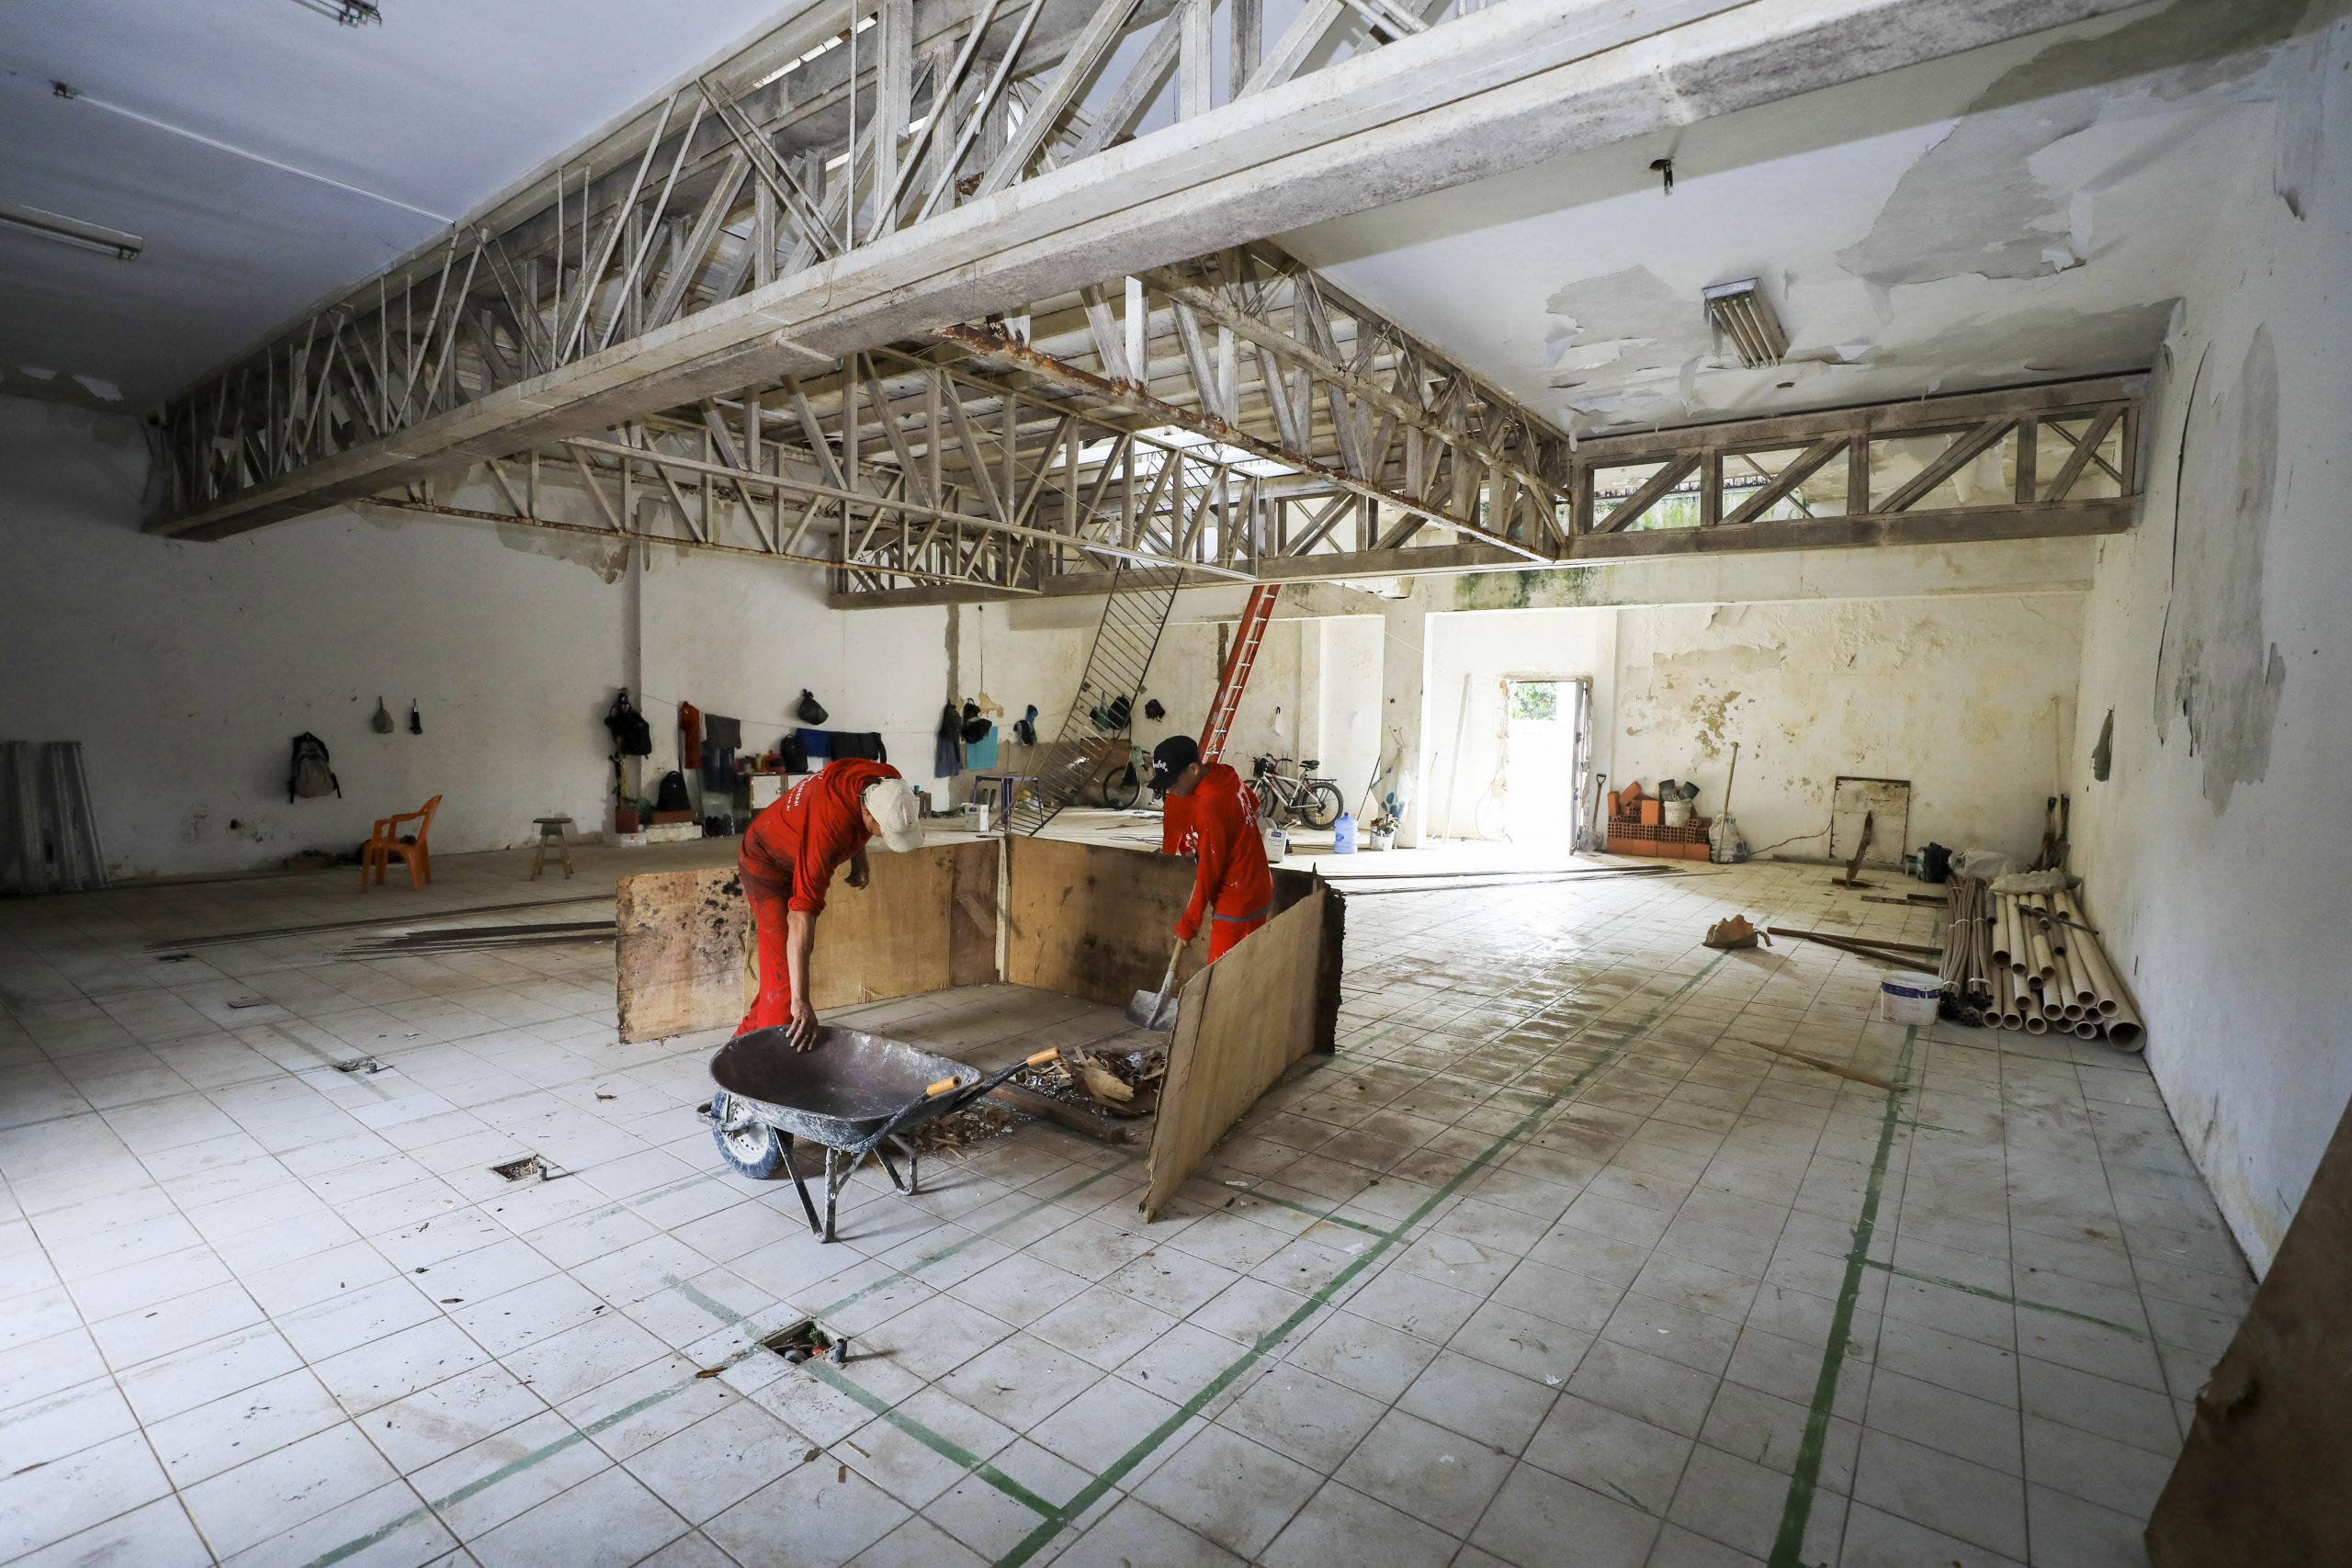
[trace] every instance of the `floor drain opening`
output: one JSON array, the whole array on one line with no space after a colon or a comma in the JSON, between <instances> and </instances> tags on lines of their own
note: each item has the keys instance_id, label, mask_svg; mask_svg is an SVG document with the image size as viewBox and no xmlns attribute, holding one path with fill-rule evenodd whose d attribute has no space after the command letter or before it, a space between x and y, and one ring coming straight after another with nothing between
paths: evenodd
<instances>
[{"instance_id":1,"label":"floor drain opening","mask_svg":"<svg viewBox=\"0 0 2352 1568\"><path fill-rule=\"evenodd\" d=\"M386 1066L371 1055L354 1058L334 1063L335 1071L349 1074L375 1074L387 1070Z\"/></svg>"},{"instance_id":2,"label":"floor drain opening","mask_svg":"<svg viewBox=\"0 0 2352 1568\"><path fill-rule=\"evenodd\" d=\"M491 1167L491 1171L509 1181L524 1180L537 1175L543 1175L547 1168L543 1157L535 1155Z\"/></svg>"},{"instance_id":3,"label":"floor drain opening","mask_svg":"<svg viewBox=\"0 0 2352 1568\"><path fill-rule=\"evenodd\" d=\"M760 1339L759 1344L795 1366L814 1359L828 1359L835 1365L844 1364L847 1358L847 1340L833 1336L817 1325L813 1319L805 1319Z\"/></svg>"}]
</instances>

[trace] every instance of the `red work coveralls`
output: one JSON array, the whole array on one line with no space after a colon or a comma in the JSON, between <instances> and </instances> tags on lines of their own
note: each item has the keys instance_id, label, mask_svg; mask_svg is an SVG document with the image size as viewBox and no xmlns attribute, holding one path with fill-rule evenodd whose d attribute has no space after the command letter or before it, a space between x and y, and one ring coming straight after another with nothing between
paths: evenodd
<instances>
[{"instance_id":1,"label":"red work coveralls","mask_svg":"<svg viewBox=\"0 0 2352 1568\"><path fill-rule=\"evenodd\" d=\"M862 794L875 780L901 776L894 766L861 760L833 761L756 815L739 846L739 873L756 923L759 990L737 1033L783 1025L789 1021L792 998L786 958L787 913L793 909L820 916L833 874L869 842L861 807Z\"/></svg>"},{"instance_id":2,"label":"red work coveralls","mask_svg":"<svg viewBox=\"0 0 2352 1568\"><path fill-rule=\"evenodd\" d=\"M1212 913L1208 961L1212 963L1264 923L1271 913L1274 889L1254 809L1234 769L1222 763L1208 764L1192 796L1192 843L1198 859L1193 894L1174 934L1189 942L1199 930L1205 906Z\"/></svg>"}]
</instances>

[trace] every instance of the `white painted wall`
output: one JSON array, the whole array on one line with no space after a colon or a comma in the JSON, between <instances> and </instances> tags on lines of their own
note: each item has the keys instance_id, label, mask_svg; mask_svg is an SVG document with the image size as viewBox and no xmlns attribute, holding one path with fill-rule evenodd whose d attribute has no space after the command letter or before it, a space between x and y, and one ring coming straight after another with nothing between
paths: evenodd
<instances>
[{"instance_id":1,"label":"white painted wall","mask_svg":"<svg viewBox=\"0 0 2352 1568\"><path fill-rule=\"evenodd\" d=\"M2090 902L2147 1015L2149 1064L2222 1211L2257 1269L2267 1269L2352 1091L2352 969L2343 952L2346 888L2352 886L2352 827L2345 811L2352 764L2352 658L2344 606L2352 596L2345 500L2352 481L2352 25L2340 20L2299 42L2273 137L2250 144L2247 167L2213 191L2212 247L2171 336L2148 449L2149 497L2137 532L2104 542L2087 614L2076 748L2075 867L2087 874ZM2087 760L2108 710L2114 714L2112 777L2092 782Z\"/></svg>"},{"instance_id":2,"label":"white painted wall","mask_svg":"<svg viewBox=\"0 0 2352 1568\"><path fill-rule=\"evenodd\" d=\"M343 511L209 545L164 542L138 532L146 448L131 421L0 398L0 620L9 660L0 689L0 737L83 741L103 847L117 876L182 875L270 867L303 848L346 849L366 836L372 818L445 796L432 840L444 854L528 841L532 817L559 811L600 829L610 792L604 708L623 682L747 719L747 739L772 740L804 684L816 688L840 728L879 729L910 777L928 778L932 727L947 685L944 610L841 614L825 608L813 573L655 550L634 582L620 551L531 530ZM290 738L307 729L327 741L344 796L288 803L284 789ZM671 709L649 702L661 767L675 754ZM368 727L380 694L402 726L382 737ZM405 731L410 699L419 701L424 733Z\"/></svg>"}]
</instances>

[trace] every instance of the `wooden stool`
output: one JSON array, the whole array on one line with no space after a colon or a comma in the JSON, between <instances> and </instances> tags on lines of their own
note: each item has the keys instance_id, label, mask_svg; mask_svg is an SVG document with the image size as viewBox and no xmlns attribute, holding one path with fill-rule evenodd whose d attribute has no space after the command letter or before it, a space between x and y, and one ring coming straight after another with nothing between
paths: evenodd
<instances>
[{"instance_id":1,"label":"wooden stool","mask_svg":"<svg viewBox=\"0 0 2352 1568\"><path fill-rule=\"evenodd\" d=\"M535 818L539 832L530 879L538 879L552 843L568 879L574 875L574 868L569 851L567 830L574 820L567 816Z\"/></svg>"}]
</instances>

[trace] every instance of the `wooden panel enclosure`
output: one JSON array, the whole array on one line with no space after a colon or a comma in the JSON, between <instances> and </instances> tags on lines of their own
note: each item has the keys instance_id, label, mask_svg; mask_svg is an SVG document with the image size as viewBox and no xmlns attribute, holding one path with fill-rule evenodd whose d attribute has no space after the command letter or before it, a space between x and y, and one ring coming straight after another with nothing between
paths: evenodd
<instances>
[{"instance_id":1,"label":"wooden panel enclosure","mask_svg":"<svg viewBox=\"0 0 2352 1568\"><path fill-rule=\"evenodd\" d=\"M1193 863L1147 851L1029 837L932 845L910 854L873 854L873 886L860 892L837 880L817 929L814 1004L821 1010L1002 980L1118 1008L1161 982L1172 929L1191 894ZM1156 1217L1213 1145L1272 1082L1309 1051L1334 1048L1343 937L1342 898L1309 873L1275 869L1275 918L1212 968L1202 968L1206 932L1192 945L1152 1140L1145 1217ZM754 929L736 870L730 866L623 877L616 895L616 989L621 1039L633 1042L734 1025L755 988L746 960Z\"/></svg>"},{"instance_id":2,"label":"wooden panel enclosure","mask_svg":"<svg viewBox=\"0 0 2352 1568\"><path fill-rule=\"evenodd\" d=\"M1123 1007L1138 989L1158 989L1166 970L1175 925L1191 896L1194 865L1189 859L1128 848L1036 838L1006 840L1010 854L1005 980ZM1304 897L1317 885L1312 874L1276 867L1273 874L1277 914ZM1198 972L1206 957L1206 929L1189 945L1179 979Z\"/></svg>"},{"instance_id":3,"label":"wooden panel enclosure","mask_svg":"<svg viewBox=\"0 0 2352 1568\"><path fill-rule=\"evenodd\" d=\"M996 979L997 849L992 843L976 842L871 855L872 885L863 891L847 888L845 872L837 876L816 930L814 1005L821 1010ZM732 865L621 878L616 894L616 992L621 1040L634 1042L736 1024L752 989L745 965L753 923Z\"/></svg>"}]
</instances>

